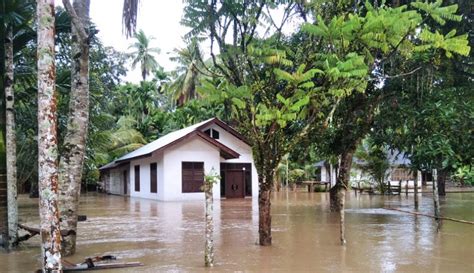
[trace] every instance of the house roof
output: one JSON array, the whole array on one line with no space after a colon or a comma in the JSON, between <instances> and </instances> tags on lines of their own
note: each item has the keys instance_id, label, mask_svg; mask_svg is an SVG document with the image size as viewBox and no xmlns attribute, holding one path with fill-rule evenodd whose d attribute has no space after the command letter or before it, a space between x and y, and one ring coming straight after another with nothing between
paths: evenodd
<instances>
[{"instance_id":1,"label":"house roof","mask_svg":"<svg viewBox=\"0 0 474 273\"><path fill-rule=\"evenodd\" d=\"M391 167L406 167L411 165L411 162L406 153L398 151L399 150L389 150L386 155ZM352 163L357 166L357 165L362 166L367 164L367 162L354 156L353 158L353 162ZM313 165L316 167L322 167L327 162L324 160L317 162Z\"/></svg>"},{"instance_id":2,"label":"house roof","mask_svg":"<svg viewBox=\"0 0 474 273\"><path fill-rule=\"evenodd\" d=\"M197 137L218 148L222 157L226 159L237 158L241 155L232 149L219 142L200 131L202 129L212 124L215 124L238 138L248 144L242 136L228 125L216 118L213 118L170 133L148 144L143 146L136 150L127 154L100 168L101 170L115 167L120 163L138 158L151 156L153 152L167 148L186 140Z\"/></svg>"}]
</instances>

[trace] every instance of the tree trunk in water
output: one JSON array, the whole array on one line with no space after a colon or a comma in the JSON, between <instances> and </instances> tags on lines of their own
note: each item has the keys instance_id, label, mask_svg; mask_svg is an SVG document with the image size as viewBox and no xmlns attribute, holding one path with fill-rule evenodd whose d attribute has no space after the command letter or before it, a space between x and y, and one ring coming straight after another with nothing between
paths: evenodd
<instances>
[{"instance_id":1,"label":"tree trunk in water","mask_svg":"<svg viewBox=\"0 0 474 273\"><path fill-rule=\"evenodd\" d=\"M261 187L259 193L259 244L263 246L269 246L272 244L271 227L271 205L270 194L271 190L270 187Z\"/></svg>"},{"instance_id":2,"label":"tree trunk in water","mask_svg":"<svg viewBox=\"0 0 474 273\"><path fill-rule=\"evenodd\" d=\"M415 209L417 209L419 205L418 198L418 183L417 185L418 177L418 172L419 171L415 170L414 177L414 205Z\"/></svg>"},{"instance_id":3,"label":"tree trunk in water","mask_svg":"<svg viewBox=\"0 0 474 273\"><path fill-rule=\"evenodd\" d=\"M206 267L212 267L214 264L214 256L213 233L214 228L213 225L213 197L212 184L205 186L205 202L206 209L205 216L206 220L205 237L205 253L204 258Z\"/></svg>"},{"instance_id":4,"label":"tree trunk in water","mask_svg":"<svg viewBox=\"0 0 474 273\"><path fill-rule=\"evenodd\" d=\"M10 248L17 244L18 234L18 215L17 192L17 181L16 158L16 143L15 126L14 103L14 96L13 83L14 75L13 52L13 35L11 26L7 32L5 43L5 66L6 70L4 83L6 107L6 140L7 172L7 188L8 208L8 224L9 246Z\"/></svg>"},{"instance_id":5,"label":"tree trunk in water","mask_svg":"<svg viewBox=\"0 0 474 273\"><path fill-rule=\"evenodd\" d=\"M440 215L439 199L438 190L438 178L437 171L435 168L433 171L433 195L434 209L434 213L437 224L437 230L439 231L441 227L441 221L439 217Z\"/></svg>"},{"instance_id":6,"label":"tree trunk in water","mask_svg":"<svg viewBox=\"0 0 474 273\"><path fill-rule=\"evenodd\" d=\"M345 219L344 215L345 197L345 193L348 187L352 162L353 153L355 152L355 147L342 154L340 162L338 169L338 173L336 181L336 185L330 190L330 207L331 211L335 212L339 212L340 220L340 239L341 245L346 245L345 230Z\"/></svg>"},{"instance_id":7,"label":"tree trunk in water","mask_svg":"<svg viewBox=\"0 0 474 273\"><path fill-rule=\"evenodd\" d=\"M345 153L341 154L341 160L338 168L338 172L336 180L336 184L330 191L330 207L331 211L336 212L340 211L343 209L340 198L341 194L338 193L342 190L346 190L349 184L350 172L352 164L352 159L355 149L351 149Z\"/></svg>"},{"instance_id":8,"label":"tree trunk in water","mask_svg":"<svg viewBox=\"0 0 474 273\"><path fill-rule=\"evenodd\" d=\"M346 191L347 190L343 189L338 192L339 197L337 198L340 200L340 204L341 210L339 211L340 221L340 239L341 245L345 245L346 244L345 233L345 215L344 211L345 203L345 195Z\"/></svg>"},{"instance_id":9,"label":"tree trunk in water","mask_svg":"<svg viewBox=\"0 0 474 273\"><path fill-rule=\"evenodd\" d=\"M448 172L444 169L441 169L439 172L438 177L438 181L437 185L438 189L438 195L441 196L446 196L446 189L445 191L446 180L448 176Z\"/></svg>"},{"instance_id":10,"label":"tree trunk in water","mask_svg":"<svg viewBox=\"0 0 474 273\"><path fill-rule=\"evenodd\" d=\"M89 48L88 41L82 40L75 25L72 23L72 57L71 92L69 104L69 112L67 130L64 140L63 150L60 161L60 174L59 178L60 186L60 209L62 218L61 224L64 229L74 231L71 235L64 238L62 248L64 256L74 255L76 248L77 213L78 208L86 143L89 115ZM75 11L83 26L87 27L89 24L89 12L90 0L75 0L73 4Z\"/></svg>"},{"instance_id":11,"label":"tree trunk in water","mask_svg":"<svg viewBox=\"0 0 474 273\"><path fill-rule=\"evenodd\" d=\"M40 202L39 206L42 259L42 268L43 272L62 272L61 257L61 240L58 205L58 156L57 133L56 96L55 98L55 48L54 41L55 25L54 0L37 0L37 18L38 26L37 30L38 82L38 173Z\"/></svg>"}]
</instances>

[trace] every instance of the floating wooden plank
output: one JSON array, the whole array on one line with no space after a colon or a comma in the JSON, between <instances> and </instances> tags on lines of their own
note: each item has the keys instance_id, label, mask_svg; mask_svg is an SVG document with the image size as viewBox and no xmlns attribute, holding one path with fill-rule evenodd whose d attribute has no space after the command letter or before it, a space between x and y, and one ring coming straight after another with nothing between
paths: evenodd
<instances>
[{"instance_id":1,"label":"floating wooden plank","mask_svg":"<svg viewBox=\"0 0 474 273\"><path fill-rule=\"evenodd\" d=\"M38 228L26 226L22 224L18 224L18 227L24 230L25 230L31 234L30 238L31 237L35 235L40 234L40 229ZM63 237L71 235L75 235L76 234L75 231L71 230L61 230L61 234Z\"/></svg>"},{"instance_id":2,"label":"floating wooden plank","mask_svg":"<svg viewBox=\"0 0 474 273\"><path fill-rule=\"evenodd\" d=\"M383 209L397 211L411 214L415 215L424 216L436 219L437 217L436 216L422 213L409 211L397 209L395 208L385 208ZM447 220L462 223L474 225L474 222L469 221L465 220L458 219L447 217L443 217L441 216L437 219Z\"/></svg>"},{"instance_id":3,"label":"floating wooden plank","mask_svg":"<svg viewBox=\"0 0 474 273\"><path fill-rule=\"evenodd\" d=\"M93 267L88 267L88 265L84 263L85 264L77 264L76 266L72 267L67 267L63 268L63 271L66 272L86 271L93 270L103 270L108 269L125 268L143 266L144 264L140 262L127 262L125 263L106 263L96 264L95 263Z\"/></svg>"}]
</instances>

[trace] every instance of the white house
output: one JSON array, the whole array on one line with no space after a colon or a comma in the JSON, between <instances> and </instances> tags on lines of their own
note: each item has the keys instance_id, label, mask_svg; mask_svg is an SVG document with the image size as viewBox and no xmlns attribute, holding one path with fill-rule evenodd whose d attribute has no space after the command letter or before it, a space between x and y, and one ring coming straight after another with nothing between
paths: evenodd
<instances>
[{"instance_id":1,"label":"white house","mask_svg":"<svg viewBox=\"0 0 474 273\"><path fill-rule=\"evenodd\" d=\"M243 198L249 196L257 198L258 194L258 179L252 156L251 148L242 135L217 118L213 118L180 130L168 134L100 168L104 190L108 193L166 201L183 200L195 200L204 199L204 194L200 189L205 175L213 169L221 176L220 183L216 184L213 189L214 198Z\"/></svg>"}]
</instances>

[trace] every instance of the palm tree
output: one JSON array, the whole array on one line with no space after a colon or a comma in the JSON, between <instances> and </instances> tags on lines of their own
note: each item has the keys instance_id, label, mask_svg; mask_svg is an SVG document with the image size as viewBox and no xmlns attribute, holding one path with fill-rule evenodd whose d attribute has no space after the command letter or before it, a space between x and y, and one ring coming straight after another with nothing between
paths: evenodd
<instances>
[{"instance_id":1,"label":"palm tree","mask_svg":"<svg viewBox=\"0 0 474 273\"><path fill-rule=\"evenodd\" d=\"M34 12L34 2L30 0L12 0L2 4L5 11L2 16L3 21L2 23L4 27L0 33L3 42L4 63L2 63L2 70L5 69L3 75L4 79L2 81L4 90L6 126L5 142L6 146L6 160L8 213L8 235L9 241L7 245L11 247L17 244L18 234L18 215L17 192L17 163L15 126L16 128L14 104L14 41L16 45L26 43L32 39L32 37L29 26L31 24Z\"/></svg>"},{"instance_id":2,"label":"palm tree","mask_svg":"<svg viewBox=\"0 0 474 273\"><path fill-rule=\"evenodd\" d=\"M160 52L159 48L150 48L150 44L154 37L147 37L143 30L139 30L138 32L134 34L134 38L136 39L135 43L134 43L128 47L133 49L135 50L129 54L133 58L132 63L132 69L135 69L136 65L140 62L141 71L143 80L146 80L146 76L150 74L150 73L158 68L158 64L153 54L159 54Z\"/></svg>"},{"instance_id":3,"label":"palm tree","mask_svg":"<svg viewBox=\"0 0 474 273\"><path fill-rule=\"evenodd\" d=\"M187 101L197 98L196 88L199 82L200 76L204 74L202 71L206 68L205 67L202 61L202 54L196 39L193 39L187 48L173 50L178 55L169 59L178 63L179 65L175 71L173 72L175 79L169 87L173 100L177 103L178 106L182 106Z\"/></svg>"},{"instance_id":4,"label":"palm tree","mask_svg":"<svg viewBox=\"0 0 474 273\"><path fill-rule=\"evenodd\" d=\"M137 23L138 7L140 0L124 0L123 10L122 13L123 31L126 37L128 38L132 36L132 34L135 34L136 24Z\"/></svg>"}]
</instances>

